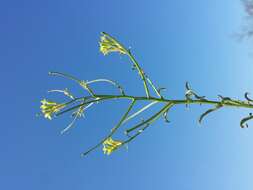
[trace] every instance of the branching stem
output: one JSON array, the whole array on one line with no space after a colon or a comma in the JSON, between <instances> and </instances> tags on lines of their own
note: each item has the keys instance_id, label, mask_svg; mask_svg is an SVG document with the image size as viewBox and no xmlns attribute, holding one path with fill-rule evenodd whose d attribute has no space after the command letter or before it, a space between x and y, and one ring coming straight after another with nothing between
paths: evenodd
<instances>
[{"instance_id":1,"label":"branching stem","mask_svg":"<svg viewBox=\"0 0 253 190\"><path fill-rule=\"evenodd\" d=\"M99 142L98 144L91 148L87 151L81 154L81 156L84 156L88 154L92 151L96 149L98 147L103 144L104 141L111 137L112 137L112 136L122 124L123 122L127 117L129 113L133 107L136 101L134 100L133 99L130 105L127 110L123 116L120 120L118 124L113 128L109 134L110 135L108 135Z\"/></svg>"},{"instance_id":2,"label":"branching stem","mask_svg":"<svg viewBox=\"0 0 253 190\"><path fill-rule=\"evenodd\" d=\"M89 93L87 96L77 98L71 94L66 90L52 90L49 92L60 92L72 100L61 103L52 102L45 99L41 101L41 110L45 117L49 119L53 116L59 116L68 112L73 112L72 115L76 114L73 121L62 131L64 132L73 126L73 124L78 117L82 115L84 110L93 104L109 100L114 100L118 99L121 100L125 99L131 101L130 105L117 124L110 132L110 133L97 144L81 155L84 156L91 152L103 144L104 146L103 150L107 154L109 154L123 145L133 140L154 122L161 117L164 117L165 121L167 121L167 114L171 108L177 105L189 105L191 104L208 105L212 106L200 116L199 121L200 122L209 114L223 107L246 108L253 109L253 99L248 97L249 93L245 93L245 101L237 100L219 95L217 100L209 100L204 96L199 96L195 91L191 89L188 82L186 84L186 91L184 99L167 99L160 95L162 88L158 89L156 87L150 79L145 73L129 49L125 48L121 43L107 33L103 32L101 37L100 46L100 51L105 55L112 52L116 52L128 56L141 79L142 80L146 96L136 96L126 95L121 85L114 81L107 79L97 79L89 81L84 81L67 74L56 72L49 72L50 75L63 77L76 82ZM133 126L125 131L128 138L124 141L115 141L111 138L114 134L121 126L139 115L153 106L155 104L163 104L162 108L157 112L153 114L148 118ZM93 89L89 85L99 82L104 82L109 83L119 89L121 95L107 94L102 94L94 93ZM128 116L130 112L136 103L141 101L145 101L149 103L147 105L137 110L132 115ZM253 114L250 113L240 121L241 128L248 127L247 121L253 120ZM156 93L157 97L153 97L150 93L150 89ZM130 132L131 136L128 136Z\"/></svg>"},{"instance_id":3,"label":"branching stem","mask_svg":"<svg viewBox=\"0 0 253 190\"><path fill-rule=\"evenodd\" d=\"M246 102L235 102L235 103L228 101L229 102L219 101L215 101L204 99L198 99L194 100L184 99L179 100L175 99L170 99L151 97L136 96L122 95L96 95L94 99L85 102L74 106L62 111L62 112L57 113L56 116L58 116L70 111L77 109L81 106L83 106L91 103L105 101L105 100L122 99L128 99L138 101L152 101L163 103L170 103L174 105L184 104L185 105L195 104L208 105L221 105L224 107L228 107L247 108L253 108L253 104L250 103L245 101ZM89 99L93 97L91 96L87 96L83 97L77 98L66 103L67 104L71 104L84 99Z\"/></svg>"}]
</instances>

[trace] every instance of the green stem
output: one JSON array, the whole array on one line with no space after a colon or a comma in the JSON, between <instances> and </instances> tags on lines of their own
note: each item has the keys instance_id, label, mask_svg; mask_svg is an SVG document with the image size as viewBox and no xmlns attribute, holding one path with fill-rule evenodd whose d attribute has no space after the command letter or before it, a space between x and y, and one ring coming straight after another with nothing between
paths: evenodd
<instances>
[{"instance_id":1,"label":"green stem","mask_svg":"<svg viewBox=\"0 0 253 190\"><path fill-rule=\"evenodd\" d=\"M137 125L127 130L126 131L127 134L136 129L141 127L142 126L146 124L150 125L151 123L155 121L165 112L173 106L173 103L170 102L168 103L159 111L155 114L145 121L144 121Z\"/></svg>"},{"instance_id":2,"label":"green stem","mask_svg":"<svg viewBox=\"0 0 253 190\"><path fill-rule=\"evenodd\" d=\"M123 95L96 95L95 99L88 101L84 103L80 104L77 105L62 111L62 112L57 113L56 116L58 116L78 108L81 106L91 103L96 102L107 100L118 99L124 99L148 101L154 101L162 103L171 103L174 105L186 104L188 105L192 104L211 105L215 105L213 106L220 105L230 107L246 108L250 108L253 109L253 104L248 103L250 102L245 102L235 103L231 102L215 101L203 99L191 100L185 99L181 100L173 99L169 99L150 97L135 96ZM66 104L68 104L72 103L78 100L85 99L93 98L93 96L89 96L85 97L81 97L71 101Z\"/></svg>"},{"instance_id":3,"label":"green stem","mask_svg":"<svg viewBox=\"0 0 253 190\"><path fill-rule=\"evenodd\" d=\"M248 102L240 102L240 104L238 103L229 102L215 101L203 99L190 100L184 99L170 99L151 97L135 96L123 95L97 95L95 96L99 98L114 99L131 99L147 101L155 101L169 103L173 103L174 105L185 104L200 104L205 105L203 104L212 105L222 104L223 106L234 107L249 108L253 109L253 104L251 104Z\"/></svg>"},{"instance_id":4,"label":"green stem","mask_svg":"<svg viewBox=\"0 0 253 190\"><path fill-rule=\"evenodd\" d=\"M134 63L134 65L136 68L143 82L144 87L145 91L147 97L150 97L150 93L148 88L147 83L144 72L143 71L140 67L138 63L134 57L131 53L130 50L127 50L128 53L127 54L132 62Z\"/></svg>"},{"instance_id":5,"label":"green stem","mask_svg":"<svg viewBox=\"0 0 253 190\"><path fill-rule=\"evenodd\" d=\"M64 110L60 112L55 114L57 116L59 116L70 111L77 109L82 106L87 105L91 103L92 103L100 101L107 99L112 99L110 98L104 97L106 98L98 98L88 101L85 102L69 108ZM88 97L80 97L82 98L78 98L69 102L65 103L65 105L71 104L77 101L78 100L82 99L86 99Z\"/></svg>"},{"instance_id":6,"label":"green stem","mask_svg":"<svg viewBox=\"0 0 253 190\"><path fill-rule=\"evenodd\" d=\"M80 80L75 77L68 74L65 74L65 73L50 71L52 72L47 73L50 75L55 76L60 76L74 81L78 83L79 83L82 81Z\"/></svg>"},{"instance_id":7,"label":"green stem","mask_svg":"<svg viewBox=\"0 0 253 190\"><path fill-rule=\"evenodd\" d=\"M125 141L123 142L121 146L125 145L126 144L127 144L133 140L138 136L146 129L150 126L150 123L146 123L144 125L144 122L141 126L145 125L146 124L146 126L145 126L141 129L135 133L135 134ZM173 105L171 104L169 104L165 106L166 108L163 112L162 110L158 112L158 114L159 116L167 110L171 108Z\"/></svg>"},{"instance_id":8,"label":"green stem","mask_svg":"<svg viewBox=\"0 0 253 190\"><path fill-rule=\"evenodd\" d=\"M80 80L75 77L71 76L71 75L59 72L49 72L49 75L55 76L59 76L72 80L76 82L89 92L93 97L95 97L95 93L93 91L88 85L86 82Z\"/></svg>"},{"instance_id":9,"label":"green stem","mask_svg":"<svg viewBox=\"0 0 253 190\"><path fill-rule=\"evenodd\" d=\"M123 122L127 117L129 113L133 107L136 101L133 99L130 105L127 110L123 116L120 120L118 124L112 129L109 135L108 135L103 139L98 144L91 148L87 151L81 154L81 156L85 156L91 152L92 151L99 147L99 146L103 144L104 141L111 137L112 137L112 136L122 124Z\"/></svg>"},{"instance_id":10,"label":"green stem","mask_svg":"<svg viewBox=\"0 0 253 190\"><path fill-rule=\"evenodd\" d=\"M125 120L123 123L125 123L130 120L132 119L143 112L147 109L154 105L155 104L159 102L154 101L152 102L140 109L138 111L131 115L127 118Z\"/></svg>"},{"instance_id":11,"label":"green stem","mask_svg":"<svg viewBox=\"0 0 253 190\"><path fill-rule=\"evenodd\" d=\"M131 53L129 49L125 48L125 46L115 39L115 38L108 34L104 32L102 32L102 34L107 36L116 43L120 45L123 49L126 54L130 59L133 63L137 70L143 82L144 87L145 91L147 97L150 97L150 94L147 84L144 72L143 71L138 63L134 57Z\"/></svg>"},{"instance_id":12,"label":"green stem","mask_svg":"<svg viewBox=\"0 0 253 190\"><path fill-rule=\"evenodd\" d=\"M150 78L146 76L146 79L149 83L155 92L158 96L158 97L162 98L161 94L160 93L157 89L153 83L150 79Z\"/></svg>"},{"instance_id":13,"label":"green stem","mask_svg":"<svg viewBox=\"0 0 253 190\"><path fill-rule=\"evenodd\" d=\"M117 88L118 88L121 94L124 95L125 95L125 93L122 87L121 88L121 84L120 86L117 82L107 79L94 79L96 80L87 81L86 84L90 84L100 82L106 82L111 84Z\"/></svg>"}]
</instances>

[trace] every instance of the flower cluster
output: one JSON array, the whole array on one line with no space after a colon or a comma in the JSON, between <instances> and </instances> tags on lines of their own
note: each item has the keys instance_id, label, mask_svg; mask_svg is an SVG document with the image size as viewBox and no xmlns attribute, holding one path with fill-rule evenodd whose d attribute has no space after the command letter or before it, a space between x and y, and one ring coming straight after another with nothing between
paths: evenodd
<instances>
[{"instance_id":1,"label":"flower cluster","mask_svg":"<svg viewBox=\"0 0 253 190\"><path fill-rule=\"evenodd\" d=\"M112 52L118 52L122 54L127 54L127 50L118 42L107 34L103 32L101 38L100 43L99 41L100 47L100 51L105 55L106 55Z\"/></svg>"},{"instance_id":2,"label":"flower cluster","mask_svg":"<svg viewBox=\"0 0 253 190\"><path fill-rule=\"evenodd\" d=\"M103 148L104 154L110 155L110 154L122 145L122 142L120 141L113 140L111 137L107 139L103 142L103 146L104 146Z\"/></svg>"},{"instance_id":3,"label":"flower cluster","mask_svg":"<svg viewBox=\"0 0 253 190\"><path fill-rule=\"evenodd\" d=\"M44 115L44 117L50 120L52 119L52 116L53 114L58 112L65 107L65 104L59 104L55 102L49 101L48 101L45 99L44 98L41 102L42 105L40 106L41 110Z\"/></svg>"}]
</instances>

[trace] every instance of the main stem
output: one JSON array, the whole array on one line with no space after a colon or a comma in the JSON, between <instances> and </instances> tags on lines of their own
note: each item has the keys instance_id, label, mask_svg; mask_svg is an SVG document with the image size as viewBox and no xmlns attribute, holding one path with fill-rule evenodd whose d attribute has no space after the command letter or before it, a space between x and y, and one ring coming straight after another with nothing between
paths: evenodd
<instances>
[{"instance_id":1,"label":"main stem","mask_svg":"<svg viewBox=\"0 0 253 190\"><path fill-rule=\"evenodd\" d=\"M88 99L92 99L84 103L78 105L78 106L82 106L87 104L90 103L116 99L127 99L132 101L132 102L123 116L117 125L113 128L111 132L96 145L92 147L87 151L82 154L83 157L103 144L104 141L112 136L116 131L124 122L126 120L129 113L132 109L134 105L137 101L147 101L165 103L165 105L161 110L145 121L144 121L137 125L125 131L127 135L131 132L137 130L135 129L139 129L133 136L129 136L130 138L122 143L122 145L126 144L134 139L139 135L147 128L149 127L151 123L159 118L159 117L173 106L181 104L189 105L190 104L212 105L215 107L230 107L245 108L249 108L253 109L253 104L250 103L250 101L240 101L230 100L233 102L227 102L223 100L219 101L215 101L203 99L183 99L179 100L175 99L169 99L150 97L137 96L121 95L96 95L95 100L93 96L83 97L76 99L78 101L83 98ZM75 106L73 107L68 109L68 111L78 108ZM245 119L248 120L248 118Z\"/></svg>"},{"instance_id":2,"label":"main stem","mask_svg":"<svg viewBox=\"0 0 253 190\"><path fill-rule=\"evenodd\" d=\"M253 104L252 104L248 101L241 101L236 103L223 101L215 101L204 99L170 99L151 97L138 96L122 95L95 95L95 97L93 96L88 96L77 98L66 103L64 104L69 105L78 101L85 99L88 100L83 103L76 105L56 114L58 116L70 111L74 110L80 107L81 106L87 105L91 103L105 101L105 100L120 99L127 99L137 101L154 101L162 103L170 103L174 105L178 105L182 104L186 105L195 104L206 105L210 105L226 107L227 107L248 108L253 109Z\"/></svg>"},{"instance_id":3,"label":"main stem","mask_svg":"<svg viewBox=\"0 0 253 190\"><path fill-rule=\"evenodd\" d=\"M170 99L151 97L136 96L122 95L95 95L97 96L95 97L100 99L94 101L99 101L105 99L107 100L112 99L128 99L137 100L150 101L154 101L168 103L173 103L174 105L183 104L192 104L211 105L218 105L222 104L222 106L232 107L245 108L249 108L253 109L253 104L249 103L251 102L242 101L239 103L226 102L209 100L203 99L190 100L186 99Z\"/></svg>"}]
</instances>

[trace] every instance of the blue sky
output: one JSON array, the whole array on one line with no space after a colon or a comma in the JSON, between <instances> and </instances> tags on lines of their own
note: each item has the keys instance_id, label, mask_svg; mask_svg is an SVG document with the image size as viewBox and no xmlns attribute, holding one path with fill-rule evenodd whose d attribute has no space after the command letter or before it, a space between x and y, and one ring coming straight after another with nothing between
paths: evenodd
<instances>
[{"instance_id":1,"label":"blue sky","mask_svg":"<svg viewBox=\"0 0 253 190\"><path fill-rule=\"evenodd\" d=\"M113 127L126 107L126 103L112 102L97 105L87 112L85 119L79 121L69 133L60 136L60 131L66 126L70 118L65 117L49 121L34 116L39 112L40 100L49 95L46 90L66 87L80 93L77 86L71 82L60 78L49 77L47 73L52 70L69 73L82 79L109 78L117 81L124 86L128 94L143 95L142 85L136 73L132 72L127 59L115 54L104 57L98 50L98 43L100 32L105 31L113 35L126 45L131 47L134 54L146 72L158 86L167 87L166 96L170 98L184 98L184 85L187 80L196 91L213 99L219 94L236 98L242 98L245 91L253 92L251 41L238 42L233 36L240 31L245 20L242 6L239 0L179 1L163 0L151 1L143 0L115 1L80 0L64 1L60 0L26 1L9 0L0 2L0 14L1 28L0 32L1 94L2 99L0 145L2 151L0 159L0 189L34 189L38 190L67 189L79 190L84 189L146 189L211 190L215 189L230 190L251 190L253 186L252 178L253 172L252 155L253 135L252 128L242 130L239 126L240 119L247 114L248 110L223 109L209 116L201 126L197 123L198 116L208 107L191 106L189 111L182 106L173 109L170 115L171 124L159 121L132 143L128 150L122 149L109 156L103 155L101 148L82 159L79 154L94 144ZM108 86L97 86L101 92L116 92Z\"/></svg>"}]
</instances>

